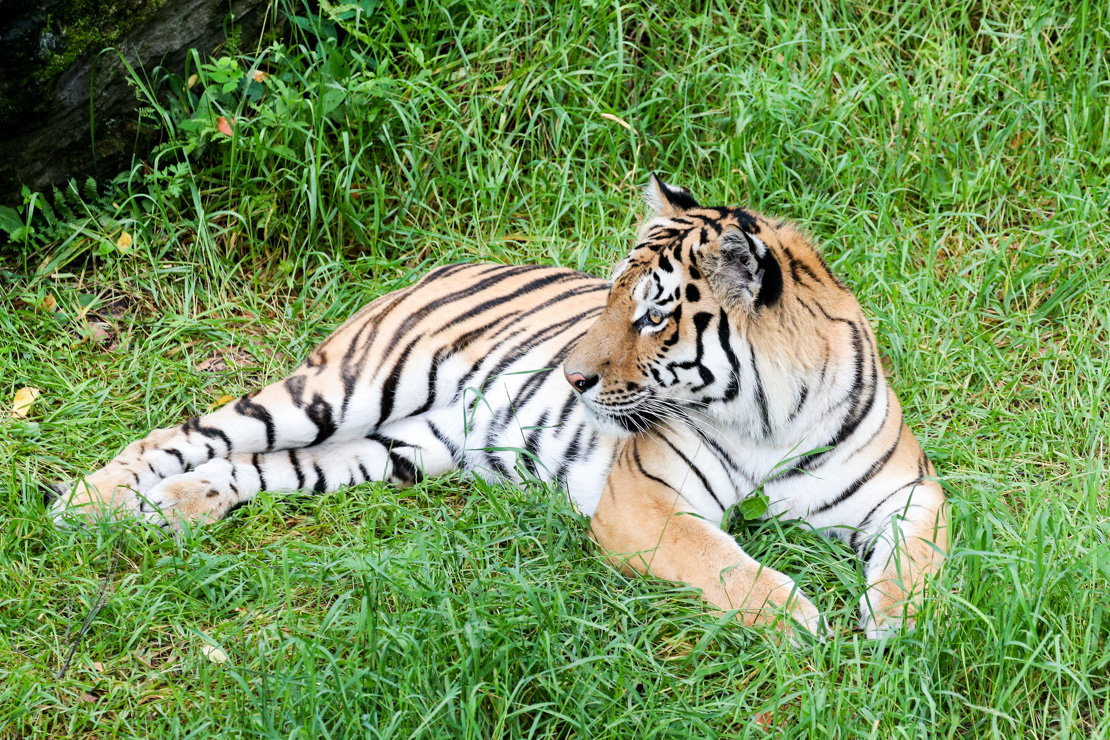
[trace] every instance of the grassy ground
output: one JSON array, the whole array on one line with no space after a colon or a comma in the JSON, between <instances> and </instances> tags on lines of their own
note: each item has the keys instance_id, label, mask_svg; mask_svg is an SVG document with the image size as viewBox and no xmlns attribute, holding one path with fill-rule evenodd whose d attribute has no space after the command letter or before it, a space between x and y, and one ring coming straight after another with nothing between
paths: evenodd
<instances>
[{"instance_id":1,"label":"grassy ground","mask_svg":"<svg viewBox=\"0 0 1110 740\"><path fill-rule=\"evenodd\" d=\"M26 420L0 419L0 425L0 737L481 737L1108 738L1110 547L1106 460L1110 315L1110 17L1104 2L775 3L623 4L586 0L545 3L364 0L330 8L331 19L293 21L294 41L256 53L234 50L190 79L145 78L177 96L144 112L167 144L118 180L28 203L0 261L0 393L5 400L26 385L43 391ZM795 650L706 614L695 596L664 583L626 579L601 563L580 518L552 490L491 488L449 476L404 492L372 484L326 496L264 497L228 520L174 541L124 527L58 532L46 518L36 485L94 469L135 437L281 375L356 306L437 264L462 258L558 263L603 273L626 246L639 211L637 190L656 169L710 203L743 203L804 223L872 316L911 425L942 473L953 504L953 545L941 592L928 604L918 630L879 647L850 630L863 581L847 551L788 521L738 525L734 532L754 556L793 575L832 619L837 633L827 644Z\"/></svg>"}]
</instances>

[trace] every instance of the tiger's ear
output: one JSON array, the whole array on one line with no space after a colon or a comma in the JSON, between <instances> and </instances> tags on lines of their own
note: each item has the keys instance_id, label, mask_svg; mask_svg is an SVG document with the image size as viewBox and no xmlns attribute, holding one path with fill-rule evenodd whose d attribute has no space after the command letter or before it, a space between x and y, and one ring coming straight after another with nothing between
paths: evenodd
<instances>
[{"instance_id":1,"label":"tiger's ear","mask_svg":"<svg viewBox=\"0 0 1110 740\"><path fill-rule=\"evenodd\" d=\"M774 255L764 242L735 226L730 225L725 228L719 240L719 251L707 255L702 260L708 282L717 300L726 310L735 309L751 312L759 308L774 305L781 296L783 288L782 272Z\"/></svg>"},{"instance_id":2,"label":"tiger's ear","mask_svg":"<svg viewBox=\"0 0 1110 740\"><path fill-rule=\"evenodd\" d=\"M672 217L677 216L688 210L702 207L685 188L667 185L653 172L648 184L644 189L644 198L652 215L657 216Z\"/></svg>"}]
</instances>

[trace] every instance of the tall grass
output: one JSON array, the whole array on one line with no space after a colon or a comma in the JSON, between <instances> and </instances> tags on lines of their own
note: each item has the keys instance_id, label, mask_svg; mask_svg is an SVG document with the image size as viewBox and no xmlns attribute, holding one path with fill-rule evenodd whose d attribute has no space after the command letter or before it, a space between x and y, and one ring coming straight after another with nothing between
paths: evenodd
<instances>
[{"instance_id":1,"label":"tall grass","mask_svg":"<svg viewBox=\"0 0 1110 740\"><path fill-rule=\"evenodd\" d=\"M1107 738L1109 546L1106 456L1110 279L1110 10L1092 2L797 3L413 2L363 0L312 14L290 7L285 40L194 62L185 78L146 74L144 122L163 131L166 143L114 182L30 201L0 263L0 395L31 385L44 391L28 420L0 421L0 601L0 737L792 737ZM93 469L138 435L280 376L316 342L368 298L404 284L432 265L463 258L554 263L605 273L626 247L640 213L638 190L655 169L707 202L744 204L797 221L816 237L870 314L911 425L936 463L953 504L953 545L942 585L913 632L879 646L850 629L863 580L847 550L792 522L740 524L732 531L755 557L796 576L835 625L831 640L799 651L707 614L695 596L665 583L626 579L601 563L581 520L554 490L494 488L448 476L404 492L373 484L322 497L271 497L176 542L124 527L58 532L44 514L37 485Z\"/></svg>"}]
</instances>

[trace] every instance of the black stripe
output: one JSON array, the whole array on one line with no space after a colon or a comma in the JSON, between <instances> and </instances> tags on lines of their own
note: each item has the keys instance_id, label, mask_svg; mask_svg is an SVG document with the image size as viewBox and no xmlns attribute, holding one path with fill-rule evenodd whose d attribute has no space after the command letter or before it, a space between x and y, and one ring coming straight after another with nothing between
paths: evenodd
<instances>
[{"instance_id":1,"label":"black stripe","mask_svg":"<svg viewBox=\"0 0 1110 740\"><path fill-rule=\"evenodd\" d=\"M230 456L232 452L232 443L230 437L222 430L218 428L201 425L199 417L194 417L186 422L182 428L187 434L195 432L211 439L219 439L224 443L227 449L227 455Z\"/></svg>"},{"instance_id":2,"label":"black stripe","mask_svg":"<svg viewBox=\"0 0 1110 740\"><path fill-rule=\"evenodd\" d=\"M836 451L837 446L852 435L873 407L879 385L873 355L868 366L869 356L864 352L863 339L860 329L855 322L848 319L830 316L819 303L814 303L829 322L843 323L848 326L852 334L855 374L852 385L843 401L847 406L847 412L841 426L835 434L821 446L834 448L824 452L802 457L797 464L776 476L774 480L784 480L814 469L829 459ZM861 404L861 399L865 389L871 392ZM799 304L812 311L804 301L799 300Z\"/></svg>"},{"instance_id":3,"label":"black stripe","mask_svg":"<svg viewBox=\"0 0 1110 740\"><path fill-rule=\"evenodd\" d=\"M368 356L372 350L379 325L393 310L402 305L422 283L418 283L384 296L380 300L388 299L388 303L378 306L378 301L373 302L362 309L338 328L325 343L326 344L355 322L363 320L354 337L347 342L346 349L341 360L341 377L344 387L344 397L340 413L345 414L357 383L361 379ZM363 341L363 334L368 331L367 337Z\"/></svg>"},{"instance_id":4,"label":"black stripe","mask_svg":"<svg viewBox=\"0 0 1110 740\"><path fill-rule=\"evenodd\" d=\"M580 446L581 437L584 429L584 425L579 424L576 429L573 438L561 457L562 461L554 476L554 480L565 484L569 465L579 460L581 447ZM592 443L588 448L593 449Z\"/></svg>"},{"instance_id":5,"label":"black stripe","mask_svg":"<svg viewBox=\"0 0 1110 740\"><path fill-rule=\"evenodd\" d=\"M452 317L451 323L457 326L466 321L512 301L523 296L552 284L582 277L577 273L560 271L555 274L548 275L531 281L511 293L491 298L471 308L463 314ZM440 329L437 334L446 329Z\"/></svg>"},{"instance_id":6,"label":"black stripe","mask_svg":"<svg viewBox=\"0 0 1110 740\"><path fill-rule=\"evenodd\" d=\"M453 460L457 466L461 466L463 459L460 448L444 433L431 420L424 422L431 433L449 452Z\"/></svg>"},{"instance_id":7,"label":"black stripe","mask_svg":"<svg viewBox=\"0 0 1110 740\"><path fill-rule=\"evenodd\" d=\"M333 407L317 392L306 410L306 414L310 421L316 426L318 431L312 445L318 445L332 436L337 431L337 426L332 417Z\"/></svg>"},{"instance_id":8,"label":"black stripe","mask_svg":"<svg viewBox=\"0 0 1110 740\"><path fill-rule=\"evenodd\" d=\"M297 480L297 490L304 489L305 479L296 450L292 448L288 450L288 456L295 473Z\"/></svg>"},{"instance_id":9,"label":"black stripe","mask_svg":"<svg viewBox=\"0 0 1110 740\"><path fill-rule=\"evenodd\" d=\"M644 467L638 451L638 440L633 440L633 448L632 446L633 457L640 474L649 479L673 491L680 496L682 495L678 490L662 479L649 473Z\"/></svg>"},{"instance_id":10,"label":"black stripe","mask_svg":"<svg viewBox=\"0 0 1110 740\"><path fill-rule=\"evenodd\" d=\"M849 540L850 547L855 551L859 548L857 542L859 536L864 533L866 527L876 512L894 496L904 490L908 487L915 486L923 482L924 477L920 475L912 481L892 491L886 496L881 499L868 513L854 531Z\"/></svg>"},{"instance_id":11,"label":"black stripe","mask_svg":"<svg viewBox=\"0 0 1110 740\"><path fill-rule=\"evenodd\" d=\"M415 346L426 335L422 334L409 342L394 365L382 386L378 420L374 427L380 427L389 419L394 407L397 389L410 354Z\"/></svg>"},{"instance_id":12,"label":"black stripe","mask_svg":"<svg viewBox=\"0 0 1110 740\"><path fill-rule=\"evenodd\" d=\"M264 424L266 429L267 446L266 450L270 451L274 448L276 437L275 426L271 414L264 406L254 403L252 399L258 392L254 392L240 398L234 407L235 411L241 415L258 420Z\"/></svg>"},{"instance_id":13,"label":"black stripe","mask_svg":"<svg viewBox=\"0 0 1110 740\"><path fill-rule=\"evenodd\" d=\"M677 383L677 373L675 368L682 369L697 368L701 384L691 389L692 392L698 392L714 382L715 376L702 362L704 354L704 334L709 322L714 316L707 312L699 312L694 315L693 320L695 331L695 346L696 354L694 360L678 363L668 363L665 368L670 372Z\"/></svg>"},{"instance_id":14,"label":"black stripe","mask_svg":"<svg viewBox=\"0 0 1110 740\"><path fill-rule=\"evenodd\" d=\"M440 364L453 355L453 348L449 347L440 347L433 355L429 372L427 378L426 398L424 403L409 415L411 417L419 416L429 410L435 401L437 393L438 373Z\"/></svg>"},{"instance_id":15,"label":"black stripe","mask_svg":"<svg viewBox=\"0 0 1110 740\"><path fill-rule=\"evenodd\" d=\"M313 486L313 491L316 493L324 493L327 488L327 481L324 472L318 464L314 463L313 467L316 475L316 480Z\"/></svg>"},{"instance_id":16,"label":"black stripe","mask_svg":"<svg viewBox=\"0 0 1110 740\"><path fill-rule=\"evenodd\" d=\"M726 355L730 368L730 376L729 383L721 400L726 402L734 400L739 392L739 362L731 346L731 327L726 313L722 307L718 316L718 340Z\"/></svg>"},{"instance_id":17,"label":"black stripe","mask_svg":"<svg viewBox=\"0 0 1110 740\"><path fill-rule=\"evenodd\" d=\"M663 434L658 437L663 440L683 461L692 472L697 476L704 488L709 494L724 513L726 508L713 491L707 478L694 463Z\"/></svg>"},{"instance_id":18,"label":"black stripe","mask_svg":"<svg viewBox=\"0 0 1110 740\"><path fill-rule=\"evenodd\" d=\"M808 396L809 386L803 383L799 397L794 407L789 416L787 421L793 421L804 406Z\"/></svg>"},{"instance_id":19,"label":"black stripe","mask_svg":"<svg viewBox=\"0 0 1110 740\"><path fill-rule=\"evenodd\" d=\"M691 424L692 429L705 444L712 448L719 461L735 475L742 477L749 488L754 488L756 483L761 477L757 478L755 474L744 468L732 457L732 453L727 449L711 434Z\"/></svg>"},{"instance_id":20,"label":"black stripe","mask_svg":"<svg viewBox=\"0 0 1110 740\"><path fill-rule=\"evenodd\" d=\"M524 454L522 456L525 470L535 478L541 478L537 467L537 462L539 462L539 440L544 430L543 428L534 428L529 431L525 438ZM545 410L535 425L537 427L544 427L548 417L548 411Z\"/></svg>"},{"instance_id":21,"label":"black stripe","mask_svg":"<svg viewBox=\"0 0 1110 740\"><path fill-rule=\"evenodd\" d=\"M817 515L829 510L842 503L849 498L868 482L885 466L896 450L900 443L904 426L900 425L898 434L893 445L880 456L865 472L838 495L830 501L815 509L810 510L809 516Z\"/></svg>"},{"instance_id":22,"label":"black stripe","mask_svg":"<svg viewBox=\"0 0 1110 740\"><path fill-rule=\"evenodd\" d=\"M799 273L803 273L815 282L822 285L824 282L808 265L794 257L792 253L787 247L783 246L783 252L789 264L792 278L795 282L800 284L805 282Z\"/></svg>"},{"instance_id":23,"label":"black stripe","mask_svg":"<svg viewBox=\"0 0 1110 740\"><path fill-rule=\"evenodd\" d=\"M496 438L510 422L515 411L523 409L539 389L544 381L550 377L551 368L534 372L522 386L510 404L503 409L489 426L485 446L491 446ZM551 334L558 333L565 326L572 326L580 322L582 314L550 327L546 327L513 348L514 352L503 360L487 377L495 377L533 347L547 340ZM577 335L563 345L550 359L550 364L555 367L562 363L572 350L578 339L586 333L587 329L582 329ZM561 386L567 389L570 394L569 386Z\"/></svg>"},{"instance_id":24,"label":"black stripe","mask_svg":"<svg viewBox=\"0 0 1110 740\"><path fill-rule=\"evenodd\" d=\"M460 289L435 298L409 314L399 325L388 344L387 348L397 347L401 340L412 328L429 315L438 309L479 293L520 274L533 270L548 269L553 268L540 268L536 266L517 266L501 268L488 277ZM549 282L552 278L546 278Z\"/></svg>"},{"instance_id":25,"label":"black stripe","mask_svg":"<svg viewBox=\"0 0 1110 740\"><path fill-rule=\"evenodd\" d=\"M386 449L393 467L393 477L401 482L408 484L420 483L423 478L422 472L409 460L396 452L395 449L406 448L411 449L412 446L401 441L378 434L372 433L366 437L380 444Z\"/></svg>"},{"instance_id":26,"label":"black stripe","mask_svg":"<svg viewBox=\"0 0 1110 740\"><path fill-rule=\"evenodd\" d=\"M508 368L522 356L537 346L549 340L566 329L583 322L592 314L599 313L603 308L596 307L554 324L543 326L523 340L512 345L509 350L491 371L485 374L486 379L495 377ZM453 399L457 401L460 395L478 373L482 363L478 362L460 381ZM486 351L487 357L492 356L496 350L523 331L521 330L504 338ZM588 330L584 328L564 343L561 351L568 351Z\"/></svg>"},{"instance_id":27,"label":"black stripe","mask_svg":"<svg viewBox=\"0 0 1110 740\"><path fill-rule=\"evenodd\" d=\"M251 463L255 468L259 477L260 485L260 490L267 490L266 480L262 471L262 467L259 461L260 453L252 453Z\"/></svg>"},{"instance_id":28,"label":"black stripe","mask_svg":"<svg viewBox=\"0 0 1110 740\"><path fill-rule=\"evenodd\" d=\"M361 325L351 339L340 363L340 375L344 390L343 400L340 411L341 415L345 415L357 385L363 374L367 357L377 334L378 322L382 319L380 314L371 319L369 318ZM356 348L364 347L356 360ZM363 343L363 333L368 331L369 335ZM386 308L392 309L392 304Z\"/></svg>"},{"instance_id":29,"label":"black stripe","mask_svg":"<svg viewBox=\"0 0 1110 740\"><path fill-rule=\"evenodd\" d=\"M760 257L749 236L749 241L752 245L757 262L758 268L762 275L760 288L755 300L755 307L760 308L765 308L773 306L779 301L782 295L784 283L781 268L770 247L765 244L765 253Z\"/></svg>"},{"instance_id":30,"label":"black stripe","mask_svg":"<svg viewBox=\"0 0 1110 740\"><path fill-rule=\"evenodd\" d=\"M556 434L561 436L562 430L574 409L578 401L577 394L568 391L566 400L558 415L555 426L560 427Z\"/></svg>"},{"instance_id":31,"label":"black stripe","mask_svg":"<svg viewBox=\"0 0 1110 740\"><path fill-rule=\"evenodd\" d=\"M526 310L514 312L514 318L489 338L493 339L509 330L519 323L525 321L533 315L547 310L566 300L591 293L609 291L609 284L590 280L590 284L575 287L544 302L530 307ZM598 306L593 309L589 309L586 313L596 310L601 310L602 306Z\"/></svg>"},{"instance_id":32,"label":"black stripe","mask_svg":"<svg viewBox=\"0 0 1110 740\"><path fill-rule=\"evenodd\" d=\"M760 414L763 435L765 439L770 436L770 429L768 405L763 383L758 369L756 356L753 345L749 345L750 361L755 381L755 398Z\"/></svg>"},{"instance_id":33,"label":"black stripe","mask_svg":"<svg viewBox=\"0 0 1110 740\"><path fill-rule=\"evenodd\" d=\"M497 265L481 265L480 263L458 262L434 268L423 276L419 281L420 284L425 284L446 278L468 267L477 268L485 268L480 272L488 272L490 268L500 267Z\"/></svg>"},{"instance_id":34,"label":"black stripe","mask_svg":"<svg viewBox=\"0 0 1110 740\"><path fill-rule=\"evenodd\" d=\"M485 450L485 456L490 468L492 468L496 474L505 479L512 479L511 473L499 457L487 450Z\"/></svg>"},{"instance_id":35,"label":"black stripe","mask_svg":"<svg viewBox=\"0 0 1110 740\"><path fill-rule=\"evenodd\" d=\"M302 408L304 404L303 396L307 380L306 376L302 375L292 375L283 382L294 405L298 408Z\"/></svg>"}]
</instances>

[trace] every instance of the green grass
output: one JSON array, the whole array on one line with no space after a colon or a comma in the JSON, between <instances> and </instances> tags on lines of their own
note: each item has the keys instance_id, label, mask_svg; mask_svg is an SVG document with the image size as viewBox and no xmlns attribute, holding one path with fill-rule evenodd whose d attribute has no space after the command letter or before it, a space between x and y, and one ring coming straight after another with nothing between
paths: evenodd
<instances>
[{"instance_id":1,"label":"green grass","mask_svg":"<svg viewBox=\"0 0 1110 740\"><path fill-rule=\"evenodd\" d=\"M0 421L0 664L0 737L479 737L1110 738L1110 506L1106 494L1110 311L1110 15L1104 2L757 3L437 2L382 1L316 31L200 69L189 99L181 79L145 78L178 96L144 114L169 142L115 182L32 202L0 261L0 398L29 385L43 390L28 421ZM585 524L554 491L492 488L448 476L404 492L373 484L325 496L263 497L253 506L177 541L122 527L60 532L46 518L37 485L92 470L137 436L203 411L218 399L278 378L357 306L439 263L465 258L556 263L604 273L626 247L639 214L638 191L656 169L706 202L749 205L802 223L871 315L910 423L936 464L952 502L952 553L916 631L876 646L850 630L863 580L846 550L791 522L752 523L734 531L753 556L796 577L836 627L829 642L797 650L707 614L694 594L657 581L627 579L606 566L588 540ZM221 372L201 370L215 354L241 357ZM233 140L215 133L217 115L236 121ZM229 659L213 663L203 648L217 645ZM115 245L124 230L135 239L125 252Z\"/></svg>"}]
</instances>

